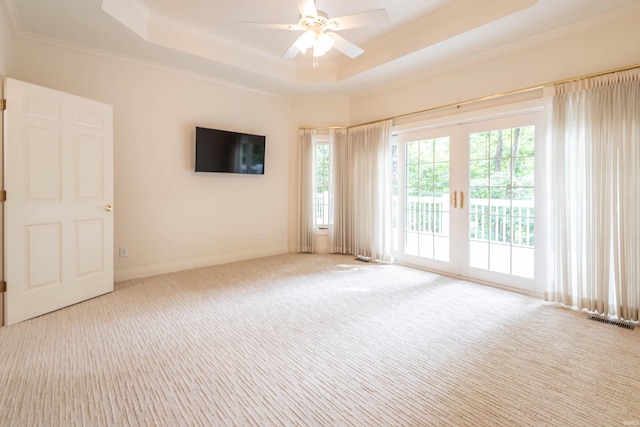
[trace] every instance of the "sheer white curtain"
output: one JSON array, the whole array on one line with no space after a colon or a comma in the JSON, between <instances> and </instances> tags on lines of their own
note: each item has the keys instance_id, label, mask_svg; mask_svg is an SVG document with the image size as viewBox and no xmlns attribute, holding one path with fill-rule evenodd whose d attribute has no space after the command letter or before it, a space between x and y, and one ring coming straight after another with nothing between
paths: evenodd
<instances>
[{"instance_id":1,"label":"sheer white curtain","mask_svg":"<svg viewBox=\"0 0 640 427\"><path fill-rule=\"evenodd\" d=\"M315 143L314 138L316 133L314 130L300 129L299 134L300 143L299 148L300 157L299 162L299 204L298 219L299 223L298 230L298 252L314 253L315 248L314 239L315 233L315 229L314 225L316 216L314 210L314 175Z\"/></svg>"},{"instance_id":2,"label":"sheer white curtain","mask_svg":"<svg viewBox=\"0 0 640 427\"><path fill-rule=\"evenodd\" d=\"M390 144L391 121L384 121L368 125L351 128L345 131L339 130L332 131L330 139L332 158L333 226L330 233L330 247L332 252L365 256L380 261L392 261L391 200L391 173Z\"/></svg>"},{"instance_id":3,"label":"sheer white curtain","mask_svg":"<svg viewBox=\"0 0 640 427\"><path fill-rule=\"evenodd\" d=\"M329 237L329 247L331 253L351 254L355 252L353 233L353 181L350 174L352 158L352 145L348 143L348 129L331 129L329 142L330 148L330 180L331 222Z\"/></svg>"},{"instance_id":4,"label":"sheer white curtain","mask_svg":"<svg viewBox=\"0 0 640 427\"><path fill-rule=\"evenodd\" d=\"M550 277L546 299L577 308L614 316L627 320L638 320L640 301L640 68L556 86L551 91L550 127L548 142L551 199L549 215Z\"/></svg>"}]
</instances>

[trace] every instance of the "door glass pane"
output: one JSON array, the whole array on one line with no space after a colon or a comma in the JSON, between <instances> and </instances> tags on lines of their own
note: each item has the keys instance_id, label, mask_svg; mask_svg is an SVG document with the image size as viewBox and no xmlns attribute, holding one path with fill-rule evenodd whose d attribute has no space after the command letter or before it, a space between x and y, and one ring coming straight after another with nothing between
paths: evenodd
<instances>
[{"instance_id":1,"label":"door glass pane","mask_svg":"<svg viewBox=\"0 0 640 427\"><path fill-rule=\"evenodd\" d=\"M449 258L449 176L450 142L449 136L408 142L405 149L406 157L405 162L406 166L405 221L405 254L448 262Z\"/></svg>"},{"instance_id":2,"label":"door glass pane","mask_svg":"<svg viewBox=\"0 0 640 427\"><path fill-rule=\"evenodd\" d=\"M470 155L469 169L470 197L469 213L470 267L529 278L534 278L534 188L535 182L534 167L535 126L524 126L514 128L494 130L471 134L469 139Z\"/></svg>"}]
</instances>

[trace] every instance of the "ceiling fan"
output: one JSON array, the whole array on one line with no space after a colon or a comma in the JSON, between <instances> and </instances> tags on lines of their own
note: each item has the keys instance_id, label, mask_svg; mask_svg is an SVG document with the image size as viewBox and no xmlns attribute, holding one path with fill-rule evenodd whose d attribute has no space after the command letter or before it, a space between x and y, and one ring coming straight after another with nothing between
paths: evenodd
<instances>
[{"instance_id":1,"label":"ceiling fan","mask_svg":"<svg viewBox=\"0 0 640 427\"><path fill-rule=\"evenodd\" d=\"M336 33L336 31L365 26L382 24L388 20L386 9L379 9L333 18L329 18L325 12L317 9L315 0L296 0L300 14L297 24L276 24L256 22L241 22L239 23L256 27L276 29L283 29L291 31L304 31L290 47L283 56L284 59L293 59L299 53L305 54L308 49L312 49L314 58L325 55L332 47L353 59L365 51Z\"/></svg>"}]
</instances>

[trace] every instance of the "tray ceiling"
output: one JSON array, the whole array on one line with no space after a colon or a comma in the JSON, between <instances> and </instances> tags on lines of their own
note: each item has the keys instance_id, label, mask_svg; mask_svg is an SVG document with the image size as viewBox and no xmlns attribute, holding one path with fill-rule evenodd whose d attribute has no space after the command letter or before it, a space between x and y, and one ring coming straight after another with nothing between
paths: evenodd
<instances>
[{"instance_id":1,"label":"tray ceiling","mask_svg":"<svg viewBox=\"0 0 640 427\"><path fill-rule=\"evenodd\" d=\"M365 53L353 60L334 50L321 57L314 68L310 52L287 61L281 57L300 33L290 31L239 26L238 21L253 21L277 23L296 23L299 15L296 0L180 0L15 0L1 0L6 8L17 36L50 40L160 64L202 74L215 79L273 93L345 95L390 81L462 61L477 59L552 35L580 30L612 18L640 10L640 1L629 0L317 0L317 6L331 17L347 15L380 8L386 9L390 20L382 25L344 30L339 34L365 49Z\"/></svg>"}]
</instances>

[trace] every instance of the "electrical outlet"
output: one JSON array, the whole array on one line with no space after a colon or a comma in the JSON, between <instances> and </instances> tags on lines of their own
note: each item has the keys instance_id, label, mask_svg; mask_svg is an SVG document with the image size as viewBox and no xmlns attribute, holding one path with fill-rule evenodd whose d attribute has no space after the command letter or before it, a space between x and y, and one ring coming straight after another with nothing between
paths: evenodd
<instances>
[{"instance_id":1,"label":"electrical outlet","mask_svg":"<svg viewBox=\"0 0 640 427\"><path fill-rule=\"evenodd\" d=\"M128 247L126 246L121 246L119 249L119 256L122 257L128 257Z\"/></svg>"},{"instance_id":2,"label":"electrical outlet","mask_svg":"<svg viewBox=\"0 0 640 427\"><path fill-rule=\"evenodd\" d=\"M260 235L260 240L266 240L266 234L265 232L261 232Z\"/></svg>"}]
</instances>

